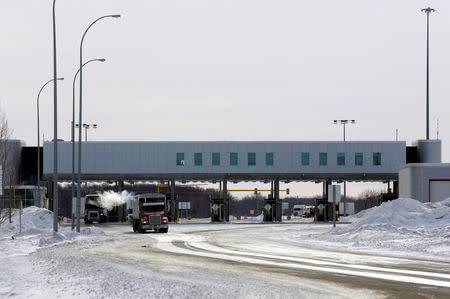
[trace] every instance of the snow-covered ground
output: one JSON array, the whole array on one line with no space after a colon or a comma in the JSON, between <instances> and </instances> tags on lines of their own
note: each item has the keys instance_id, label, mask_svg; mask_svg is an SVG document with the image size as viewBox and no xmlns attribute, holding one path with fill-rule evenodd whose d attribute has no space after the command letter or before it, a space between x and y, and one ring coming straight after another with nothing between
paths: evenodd
<instances>
[{"instance_id":1,"label":"snow-covered ground","mask_svg":"<svg viewBox=\"0 0 450 299\"><path fill-rule=\"evenodd\" d=\"M34 276L37 280L43 279L40 277L36 277L36 273L34 273L28 259L29 255L41 248L72 242L80 241L86 243L98 241L102 238L107 238L101 229L94 227L84 227L80 233L73 232L69 227L60 227L59 232L53 233L53 214L50 210L33 207L28 207L23 210L20 224L19 210L14 210L12 222L7 221L1 225L0 230L0 297L6 297L16 294L17 290L32 284ZM34 295L33 290L29 295Z\"/></svg>"},{"instance_id":2,"label":"snow-covered ground","mask_svg":"<svg viewBox=\"0 0 450 299\"><path fill-rule=\"evenodd\" d=\"M341 222L352 222L348 225L339 225L335 228L319 234L299 234L291 238L302 243L323 248L335 248L341 250L362 251L397 256L446 261L450 262L450 199L436 203L423 203L407 198L402 198L384 203L378 207L369 209L348 217L340 218Z\"/></svg>"},{"instance_id":3,"label":"snow-covered ground","mask_svg":"<svg viewBox=\"0 0 450 299\"><path fill-rule=\"evenodd\" d=\"M263 217L259 216L238 220L233 218L231 223L208 223L209 219L183 219L180 224L170 224L169 234L135 234L128 224L108 224L95 227L83 227L81 233L72 232L69 226L61 226L58 233L52 232L53 216L49 210L30 207L23 210L22 229L20 233L18 212L14 214L13 223L4 223L0 228L0 297L50 297L115 297L122 298L137 297L215 297L219 298L240 297L272 298L325 297L373 297L414 295L418 288L428 294L446 294L446 287L450 296L450 199L440 203L424 204L411 199L398 199L341 220L352 224L339 224L334 229L331 224L299 223L311 219L293 219L282 224L260 225ZM433 286L422 290L421 285Z\"/></svg>"}]
</instances>

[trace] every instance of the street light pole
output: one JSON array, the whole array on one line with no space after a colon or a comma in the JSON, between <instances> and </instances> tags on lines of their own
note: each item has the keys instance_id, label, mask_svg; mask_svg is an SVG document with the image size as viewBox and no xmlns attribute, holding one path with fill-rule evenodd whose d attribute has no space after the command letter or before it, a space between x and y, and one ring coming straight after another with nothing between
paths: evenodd
<instances>
[{"instance_id":1,"label":"street light pole","mask_svg":"<svg viewBox=\"0 0 450 299\"><path fill-rule=\"evenodd\" d=\"M427 36L426 41L427 45L426 64L426 138L428 141L429 137L429 19L430 13L435 12L435 9L429 7L427 8L421 10L421 11L426 13L427 19Z\"/></svg>"},{"instance_id":2,"label":"street light pole","mask_svg":"<svg viewBox=\"0 0 450 299\"><path fill-rule=\"evenodd\" d=\"M53 21L53 74L54 96L54 143L53 172L53 231L56 232L58 231L58 175L57 152L57 146L58 142L57 133L57 66L56 43L56 17L55 8L56 0L53 0L53 9L52 13Z\"/></svg>"},{"instance_id":3,"label":"street light pole","mask_svg":"<svg viewBox=\"0 0 450 299\"><path fill-rule=\"evenodd\" d=\"M85 142L87 142L88 138L88 129L92 128L93 129L97 129L97 124L83 124L83 128L85 128Z\"/></svg>"},{"instance_id":4,"label":"street light pole","mask_svg":"<svg viewBox=\"0 0 450 299\"><path fill-rule=\"evenodd\" d=\"M80 67L74 76L73 83L73 108L71 130L72 155L72 176L71 197L71 210L73 206L73 200L75 196L74 183L75 185L75 131L74 133L75 127L75 87L76 79L80 71ZM99 59L93 59L89 60L83 64L81 68L82 68L89 63L92 62L96 61L100 62L104 62L107 61L103 58ZM71 211L72 225L72 231L74 228L74 224L75 224L73 211ZM79 213L75 214L78 215Z\"/></svg>"},{"instance_id":5,"label":"street light pole","mask_svg":"<svg viewBox=\"0 0 450 299\"><path fill-rule=\"evenodd\" d=\"M41 197L40 192L40 140L40 119L39 115L40 110L39 106L40 102L40 95L43 89L50 83L54 81L54 79L51 79L44 84L39 91L37 98L37 192L34 204L36 205L34 206L40 207L40 201ZM64 80L64 78L57 78L57 80Z\"/></svg>"},{"instance_id":6,"label":"street light pole","mask_svg":"<svg viewBox=\"0 0 450 299\"><path fill-rule=\"evenodd\" d=\"M346 135L345 132L346 124L354 124L356 123L355 120L334 120L334 124L338 124L339 123L343 125L343 140L345 143L346 139ZM344 208L344 216L346 216L346 182L344 179L344 194L343 198Z\"/></svg>"},{"instance_id":7,"label":"street light pole","mask_svg":"<svg viewBox=\"0 0 450 299\"><path fill-rule=\"evenodd\" d=\"M77 192L77 208L81 203L81 151L82 143L81 145L82 133L81 127L82 121L82 86L83 82L82 77L82 60L83 62L82 53L84 39L87 33L92 26L99 21L105 18L119 18L121 15L106 15L97 19L90 24L85 31L82 37L80 44L80 58L79 62L80 68L79 75L80 79L79 86L80 89L79 94L79 133L78 156L78 174L77 183L78 187ZM80 232L80 220L79 209L77 209L77 227L77 232Z\"/></svg>"}]
</instances>

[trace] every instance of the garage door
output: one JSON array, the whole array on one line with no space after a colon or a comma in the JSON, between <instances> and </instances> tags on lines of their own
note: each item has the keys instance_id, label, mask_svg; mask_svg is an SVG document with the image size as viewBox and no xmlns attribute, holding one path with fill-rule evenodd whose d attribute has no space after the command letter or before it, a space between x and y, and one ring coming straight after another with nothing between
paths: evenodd
<instances>
[{"instance_id":1,"label":"garage door","mask_svg":"<svg viewBox=\"0 0 450 299\"><path fill-rule=\"evenodd\" d=\"M450 180L430 180L430 201L432 202L436 202L441 201L447 198L450 198Z\"/></svg>"}]
</instances>

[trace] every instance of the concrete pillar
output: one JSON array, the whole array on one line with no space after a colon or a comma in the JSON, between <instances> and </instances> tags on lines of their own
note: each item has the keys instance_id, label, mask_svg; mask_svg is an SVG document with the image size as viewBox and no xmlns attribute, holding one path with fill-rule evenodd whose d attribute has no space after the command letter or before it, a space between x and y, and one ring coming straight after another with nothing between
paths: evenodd
<instances>
[{"instance_id":1,"label":"concrete pillar","mask_svg":"<svg viewBox=\"0 0 450 299\"><path fill-rule=\"evenodd\" d=\"M332 180L328 179L329 180L324 180L323 183L323 199L329 200L328 199L328 186L332 184Z\"/></svg>"},{"instance_id":2,"label":"concrete pillar","mask_svg":"<svg viewBox=\"0 0 450 299\"><path fill-rule=\"evenodd\" d=\"M398 181L393 181L393 193L397 195L398 197L399 191L399 186Z\"/></svg>"},{"instance_id":3,"label":"concrete pillar","mask_svg":"<svg viewBox=\"0 0 450 299\"><path fill-rule=\"evenodd\" d=\"M175 189L175 180L173 179L167 184L169 185L171 202L171 218L173 222L178 222L178 213L176 196Z\"/></svg>"},{"instance_id":4,"label":"concrete pillar","mask_svg":"<svg viewBox=\"0 0 450 299\"><path fill-rule=\"evenodd\" d=\"M274 181L271 181L271 193L270 194L271 198L274 198Z\"/></svg>"},{"instance_id":5,"label":"concrete pillar","mask_svg":"<svg viewBox=\"0 0 450 299\"><path fill-rule=\"evenodd\" d=\"M227 190L227 180L225 179L223 180L222 189L222 194L224 213L224 218L226 222L229 222L230 216L230 207L228 195Z\"/></svg>"},{"instance_id":6,"label":"concrete pillar","mask_svg":"<svg viewBox=\"0 0 450 299\"><path fill-rule=\"evenodd\" d=\"M49 199L49 204L48 209L52 211L53 209L53 201L54 203L53 194L53 182L54 181L50 180L48 182L48 188L47 192ZM51 195L51 200L50 198Z\"/></svg>"},{"instance_id":7,"label":"concrete pillar","mask_svg":"<svg viewBox=\"0 0 450 299\"><path fill-rule=\"evenodd\" d=\"M274 190L275 208L275 221L277 222L281 222L282 218L282 207L281 200L279 194L279 179L276 179L274 182Z\"/></svg>"},{"instance_id":8,"label":"concrete pillar","mask_svg":"<svg viewBox=\"0 0 450 299\"><path fill-rule=\"evenodd\" d=\"M333 184L331 179L327 179L329 180L325 180L323 184L324 191L323 198L324 200L328 200L328 186ZM329 204L329 203L325 206L328 208L324 211L325 215L325 221L332 219L332 204Z\"/></svg>"},{"instance_id":9,"label":"concrete pillar","mask_svg":"<svg viewBox=\"0 0 450 299\"><path fill-rule=\"evenodd\" d=\"M126 203L122 205L117 207L118 209L118 221L120 222L124 222L125 220L126 211L125 213L126 207ZM124 182L123 180L119 180L118 185L118 191L120 194L123 190L124 192Z\"/></svg>"}]
</instances>

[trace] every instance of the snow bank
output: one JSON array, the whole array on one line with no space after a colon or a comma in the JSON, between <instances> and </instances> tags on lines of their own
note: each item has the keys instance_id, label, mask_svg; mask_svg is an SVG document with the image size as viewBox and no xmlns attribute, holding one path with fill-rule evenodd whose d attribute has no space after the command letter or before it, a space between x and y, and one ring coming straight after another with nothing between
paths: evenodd
<instances>
[{"instance_id":1,"label":"snow bank","mask_svg":"<svg viewBox=\"0 0 450 299\"><path fill-rule=\"evenodd\" d=\"M341 218L340 221L348 221L352 224L343 224L325 233L310 235L306 238L312 243L323 246L341 248L353 250L373 251L404 256L436 259L450 261L450 199L435 203L422 203L413 199L405 198L400 198L351 216Z\"/></svg>"},{"instance_id":2,"label":"snow bank","mask_svg":"<svg viewBox=\"0 0 450 299\"><path fill-rule=\"evenodd\" d=\"M53 214L51 211L33 206L32 207L28 207L22 210L22 235L33 234L41 232L52 228L53 222ZM0 227L0 231L4 233L9 233L14 234L18 233L20 228L19 217L19 211L15 209L14 214L12 219L12 223L6 222Z\"/></svg>"},{"instance_id":3,"label":"snow bank","mask_svg":"<svg viewBox=\"0 0 450 299\"><path fill-rule=\"evenodd\" d=\"M15 209L14 214L12 219L12 223L7 222L2 224L0 227L0 241L6 242L15 238L13 242L26 241L27 244L32 246L43 246L55 244L67 241L73 241L77 239L85 239L89 237L93 238L105 235L101 229L96 227L86 227L81 229L80 233L72 231L70 227L64 227L60 226L58 232L53 232L53 213L49 210L33 206L23 209L21 218L22 224L22 229L20 233L19 211Z\"/></svg>"},{"instance_id":4,"label":"snow bank","mask_svg":"<svg viewBox=\"0 0 450 299\"><path fill-rule=\"evenodd\" d=\"M351 221L350 225L335 230L333 234L342 234L363 232L367 230L376 230L386 232L395 232L439 236L450 238L450 199L445 200L437 203L422 203L416 200L408 198L399 198L399 199L387 202L379 206L361 212L355 215L340 220Z\"/></svg>"}]
</instances>

